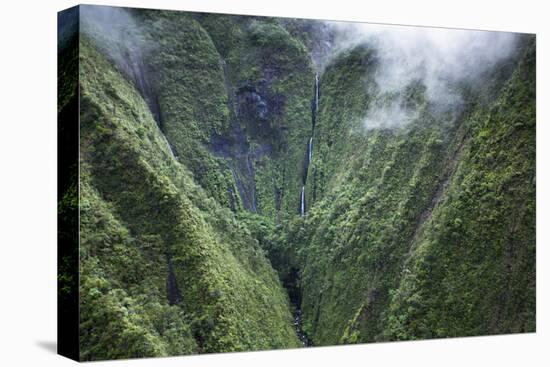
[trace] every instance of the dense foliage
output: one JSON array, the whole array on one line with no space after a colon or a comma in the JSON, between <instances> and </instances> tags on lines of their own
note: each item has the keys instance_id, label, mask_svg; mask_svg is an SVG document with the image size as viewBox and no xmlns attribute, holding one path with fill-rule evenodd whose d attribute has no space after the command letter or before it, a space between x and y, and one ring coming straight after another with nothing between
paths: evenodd
<instances>
[{"instance_id":1,"label":"dense foliage","mask_svg":"<svg viewBox=\"0 0 550 367\"><path fill-rule=\"evenodd\" d=\"M413 80L400 91L387 91L376 82L377 71L383 66L375 48L365 42L336 53L321 70L319 58L331 40L321 22L300 20L143 10L106 10L94 15L95 7L83 7L80 39L60 59L61 64L79 59L80 146L79 187L68 185L60 196L60 215L75 214L78 199L80 219L80 359L88 360L299 347L292 313L300 308L304 329L313 345L320 345L535 331L535 45L533 37L521 36L513 53L475 80L452 85L462 103L443 110L433 103L422 80ZM398 104L410 119L404 126L369 128L364 120L368 112ZM77 94L68 77L60 85L60 110ZM314 107L315 75L321 76L319 109ZM300 217L300 188L305 183L306 214ZM106 33L104 19L118 25ZM311 163L307 155L310 136L313 148ZM70 273L60 277L69 285Z\"/></svg>"},{"instance_id":2,"label":"dense foliage","mask_svg":"<svg viewBox=\"0 0 550 367\"><path fill-rule=\"evenodd\" d=\"M376 60L364 45L342 54L326 70L322 80L321 108L316 133L316 155L313 160L315 204L305 220L291 223L280 246L299 249L297 257L301 269L302 305L306 330L316 344L328 344L535 331L535 128L534 41L526 36L515 54L502 62L486 76L487 80L497 79L491 85L461 90L465 102L459 111L436 111L425 98L422 86L414 83L405 89L405 103L411 103L418 113L411 123L401 128L368 130L358 134L365 110L390 97L364 85L373 83L369 76L376 68Z\"/></svg>"},{"instance_id":3,"label":"dense foliage","mask_svg":"<svg viewBox=\"0 0 550 367\"><path fill-rule=\"evenodd\" d=\"M262 250L245 225L238 223L229 209L222 207L195 183L190 172L173 157L145 102L132 86L83 37L80 50L81 94L80 209L81 250L81 358L85 360L289 347L299 345L291 324L288 299Z\"/></svg>"}]
</instances>

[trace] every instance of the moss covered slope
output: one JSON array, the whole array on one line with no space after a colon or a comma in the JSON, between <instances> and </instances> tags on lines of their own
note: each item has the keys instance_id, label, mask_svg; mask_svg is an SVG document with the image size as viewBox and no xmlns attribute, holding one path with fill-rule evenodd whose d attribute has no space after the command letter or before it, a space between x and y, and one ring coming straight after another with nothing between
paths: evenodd
<instances>
[{"instance_id":1,"label":"moss covered slope","mask_svg":"<svg viewBox=\"0 0 550 367\"><path fill-rule=\"evenodd\" d=\"M81 149L81 327L82 359L89 360L130 357L182 354L197 352L245 350L298 346L297 339L292 328L287 297L258 244L244 225L236 222L233 214L207 195L203 189L194 182L188 169L173 157L146 103L134 87L84 38L80 47Z\"/></svg>"},{"instance_id":2,"label":"moss covered slope","mask_svg":"<svg viewBox=\"0 0 550 367\"><path fill-rule=\"evenodd\" d=\"M447 84L449 101L434 100L424 79L412 79L399 90L391 90L378 83L383 59L375 43L358 44L338 51L321 69L321 60L332 39L325 23L315 21L147 10L127 10L84 6L79 47L80 75L80 336L82 360L90 360L295 347L300 346L291 312L300 308L304 329L313 345L319 345L534 331L535 325L535 46L532 36L519 36L515 51L474 80L465 77ZM406 122L392 126L375 125L371 117L397 108ZM73 83L60 86L60 115L78 97ZM76 210L76 187L64 188L59 212ZM316 73L320 79L319 109L313 104ZM299 216L302 184L308 209ZM76 50L60 58L74 61Z\"/></svg>"},{"instance_id":3,"label":"moss covered slope","mask_svg":"<svg viewBox=\"0 0 550 367\"><path fill-rule=\"evenodd\" d=\"M442 203L436 207L430 218L414 240L411 257L405 262L399 287L393 292L388 317L387 335L394 339L526 332L535 330L535 295L536 289L535 232L535 57L534 40L529 40L519 65L494 102L485 108L476 110L467 121L469 139L464 147L455 173L451 178Z\"/></svg>"},{"instance_id":4,"label":"moss covered slope","mask_svg":"<svg viewBox=\"0 0 550 367\"><path fill-rule=\"evenodd\" d=\"M230 155L237 164L243 153L250 159L254 173L255 199L254 211L271 218L284 217L297 213L305 159L305 151L311 132L311 104L315 74L308 49L300 38L291 34L279 18L247 17L200 14L196 17L210 35L222 59L233 130L224 134L233 138L235 151Z\"/></svg>"},{"instance_id":5,"label":"moss covered slope","mask_svg":"<svg viewBox=\"0 0 550 367\"><path fill-rule=\"evenodd\" d=\"M329 65L323 76L321 105L315 139L317 146L312 163L315 204L304 221L295 221L289 225L281 246L294 255L301 270L302 305L306 330L316 345L342 343L534 331L535 325L535 186L534 41L525 36L516 54L490 72L499 80L486 88L460 89L465 102L459 111L440 112L432 107L421 84L412 83L402 92L405 103L416 111L410 123L400 128L365 130L363 118L368 110L391 99L392 95L378 91L372 77L377 67L377 59L365 45L343 53Z\"/></svg>"}]
</instances>

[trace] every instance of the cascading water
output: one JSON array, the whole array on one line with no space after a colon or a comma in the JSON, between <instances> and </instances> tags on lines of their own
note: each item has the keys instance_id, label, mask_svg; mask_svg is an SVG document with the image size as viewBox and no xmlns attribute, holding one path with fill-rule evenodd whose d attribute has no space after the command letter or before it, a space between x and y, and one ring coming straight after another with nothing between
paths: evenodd
<instances>
[{"instance_id":1,"label":"cascading water","mask_svg":"<svg viewBox=\"0 0 550 367\"><path fill-rule=\"evenodd\" d=\"M305 213L305 187L306 186L302 185L301 192L301 197L300 210L300 214L302 217Z\"/></svg>"},{"instance_id":2,"label":"cascading water","mask_svg":"<svg viewBox=\"0 0 550 367\"><path fill-rule=\"evenodd\" d=\"M174 148L170 143L162 131L161 132L161 133L164 139L166 145L171 153L172 157L176 158L177 156L177 155Z\"/></svg>"},{"instance_id":3,"label":"cascading water","mask_svg":"<svg viewBox=\"0 0 550 367\"><path fill-rule=\"evenodd\" d=\"M312 147L313 141L313 136L311 136L309 141L308 148L308 166L310 162L311 164L312 157L312 153L313 145Z\"/></svg>"},{"instance_id":4,"label":"cascading water","mask_svg":"<svg viewBox=\"0 0 550 367\"><path fill-rule=\"evenodd\" d=\"M302 345L306 347L311 346L311 341L310 343L309 339L302 329L302 314L301 309L297 308L294 314L294 326L297 334L302 344Z\"/></svg>"},{"instance_id":5,"label":"cascading water","mask_svg":"<svg viewBox=\"0 0 550 367\"><path fill-rule=\"evenodd\" d=\"M306 185L309 166L312 160L313 150L313 140L316 121L319 105L319 76L317 73L315 76L315 83L313 103L312 110L312 126L311 135L307 145L306 152L306 160L305 164L301 190L300 195L300 216L304 216L306 211L305 198L305 185Z\"/></svg>"},{"instance_id":6,"label":"cascading water","mask_svg":"<svg viewBox=\"0 0 550 367\"><path fill-rule=\"evenodd\" d=\"M302 184L300 192L300 204L299 213L301 217L305 216L306 210L306 204L305 191L309 167L311 163L313 155L313 141L317 116L319 105L319 77L317 73L315 76L315 81L314 96L312 100L312 107L311 111L312 115L312 124L311 135L307 143L304 170L302 177ZM302 328L301 292L299 286L293 286L291 294L291 301L295 309L294 312L294 326L297 336L305 347L313 345ZM296 283L296 280L299 276L297 270L294 275L294 279L292 283Z\"/></svg>"}]
</instances>

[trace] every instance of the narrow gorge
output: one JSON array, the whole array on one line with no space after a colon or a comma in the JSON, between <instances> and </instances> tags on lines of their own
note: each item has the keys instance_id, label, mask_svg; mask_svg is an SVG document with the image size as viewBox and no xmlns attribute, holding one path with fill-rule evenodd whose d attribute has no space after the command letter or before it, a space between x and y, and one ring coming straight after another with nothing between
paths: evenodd
<instances>
[{"instance_id":1,"label":"narrow gorge","mask_svg":"<svg viewBox=\"0 0 550 367\"><path fill-rule=\"evenodd\" d=\"M238 351L527 332L535 332L535 165L535 37L523 34L365 25L301 19L79 6L80 36L67 37L58 54L61 62L79 62L78 78L60 89L60 114L78 105L80 121L79 191L68 190L60 198L60 211L80 205L80 360L95 360Z\"/></svg>"}]
</instances>

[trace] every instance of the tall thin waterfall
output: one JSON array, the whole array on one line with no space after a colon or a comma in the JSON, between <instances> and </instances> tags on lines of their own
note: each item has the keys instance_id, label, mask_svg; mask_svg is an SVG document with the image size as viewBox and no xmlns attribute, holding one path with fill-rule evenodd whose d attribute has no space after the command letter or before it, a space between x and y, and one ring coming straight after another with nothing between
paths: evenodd
<instances>
[{"instance_id":1,"label":"tall thin waterfall","mask_svg":"<svg viewBox=\"0 0 550 367\"><path fill-rule=\"evenodd\" d=\"M176 157L176 153L174 148L170 143L166 137L161 130L161 133L163 137L166 144L166 145L171 153L171 154L175 159Z\"/></svg>"},{"instance_id":2,"label":"tall thin waterfall","mask_svg":"<svg viewBox=\"0 0 550 367\"><path fill-rule=\"evenodd\" d=\"M308 142L306 150L306 160L304 165L304 169L303 180L300 195L300 215L304 217L306 209L305 200L305 187L307 180L309 165L311 164L313 153L313 140L316 121L319 105L319 76L317 73L315 76L315 85L312 110L312 124L311 135Z\"/></svg>"},{"instance_id":3,"label":"tall thin waterfall","mask_svg":"<svg viewBox=\"0 0 550 367\"><path fill-rule=\"evenodd\" d=\"M305 213L305 187L306 186L302 185L301 192L301 197L300 210L300 214L302 217Z\"/></svg>"}]
</instances>

